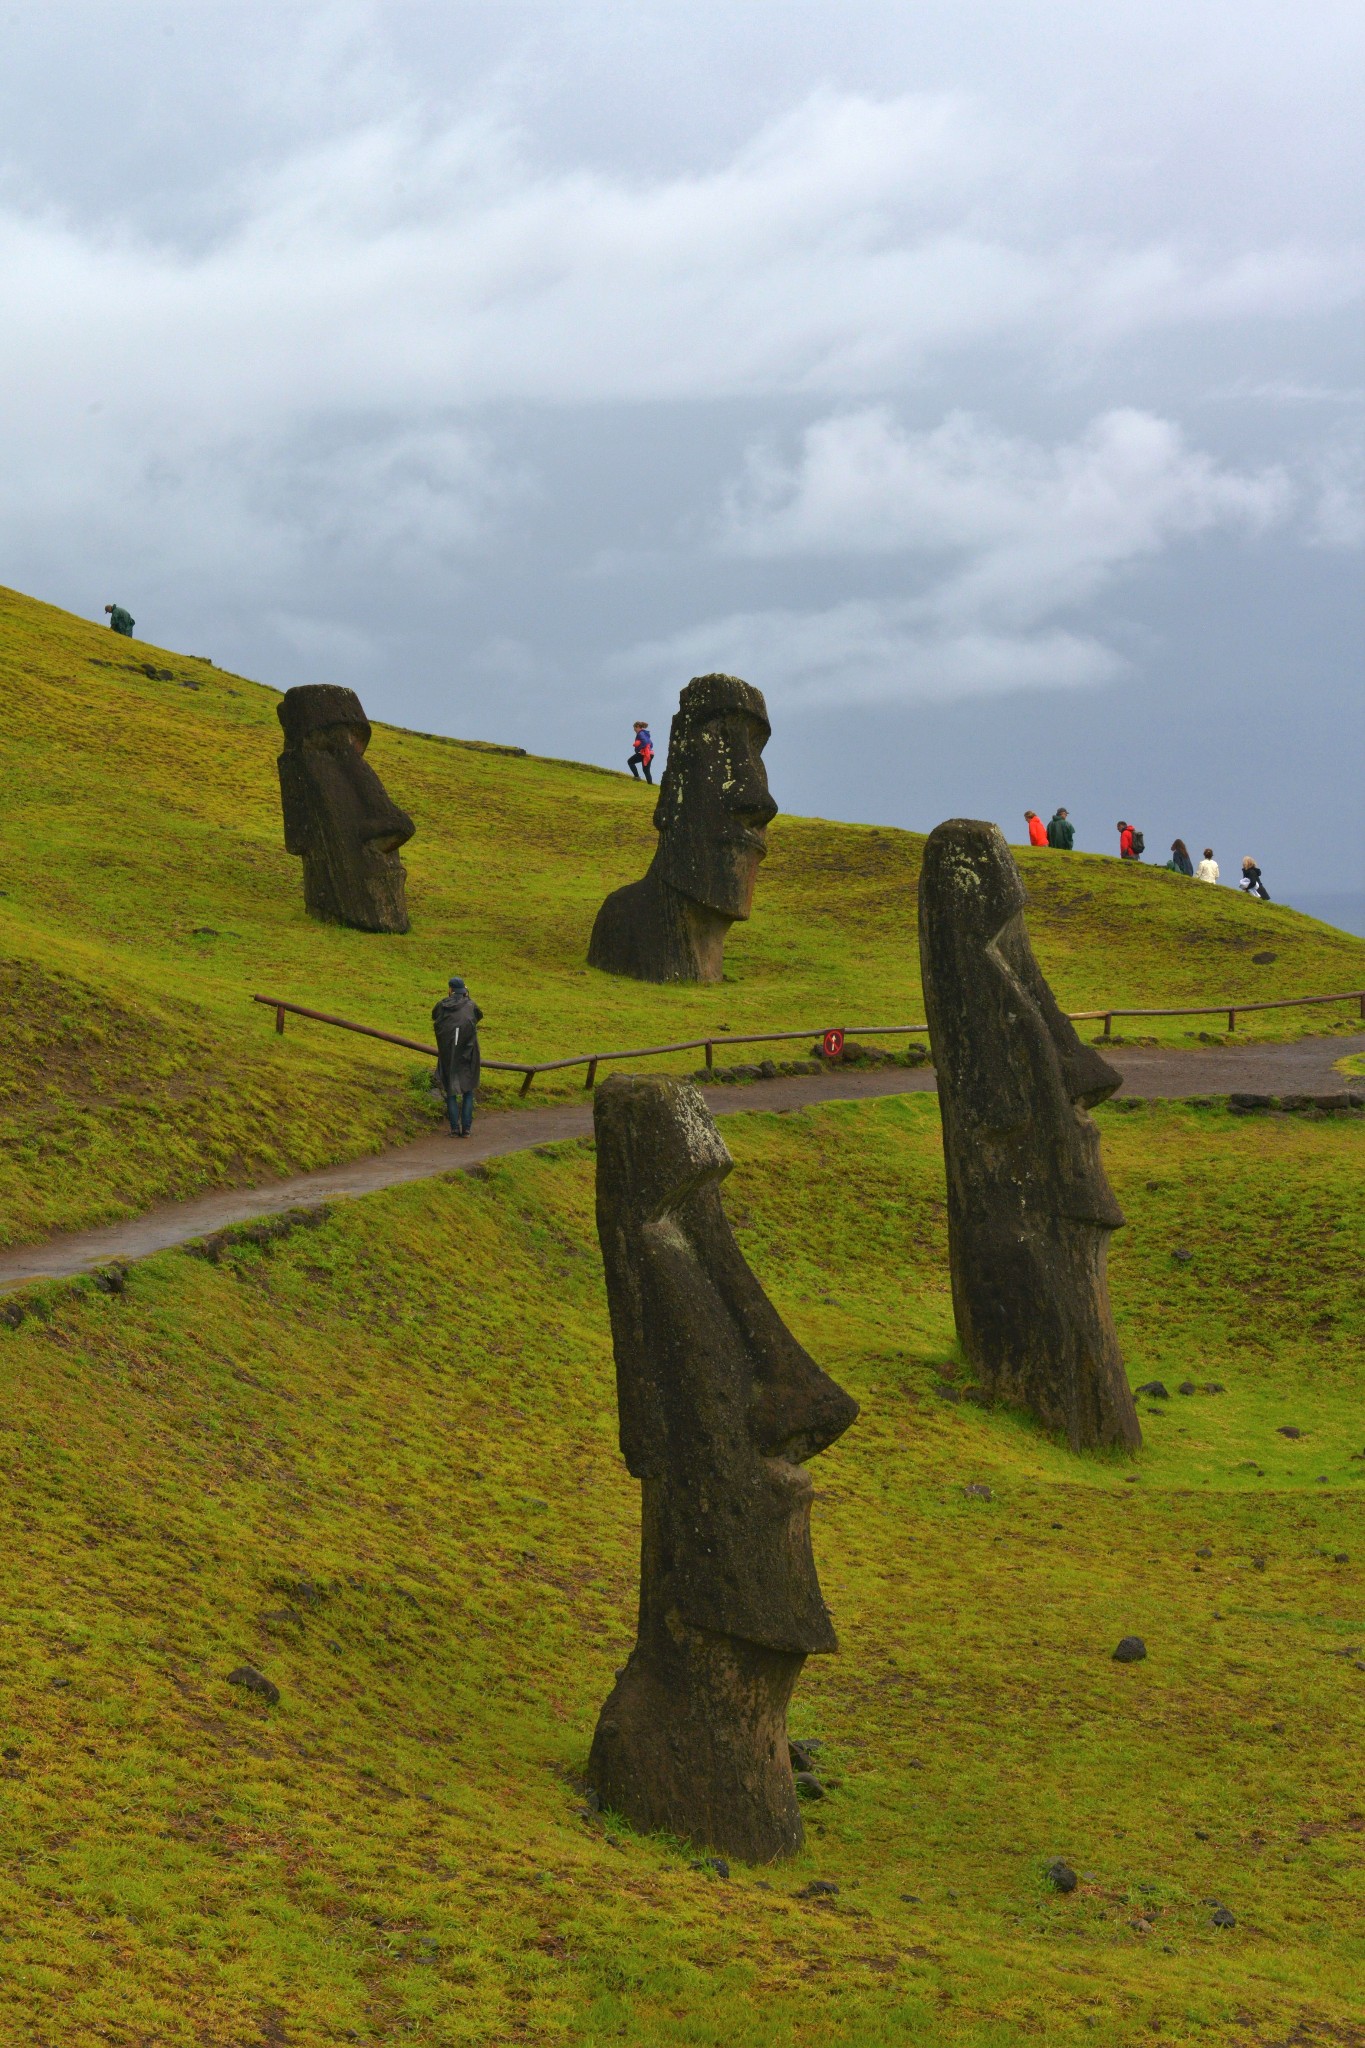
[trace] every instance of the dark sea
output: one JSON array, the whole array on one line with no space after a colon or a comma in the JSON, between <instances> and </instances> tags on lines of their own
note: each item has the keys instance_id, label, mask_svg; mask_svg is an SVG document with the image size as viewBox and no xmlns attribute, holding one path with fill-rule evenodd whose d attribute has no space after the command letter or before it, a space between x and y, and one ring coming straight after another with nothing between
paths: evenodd
<instances>
[{"instance_id":1,"label":"dark sea","mask_svg":"<svg viewBox=\"0 0 1365 2048\"><path fill-rule=\"evenodd\" d=\"M1284 899L1292 908L1351 933L1365 937L1365 892L1313 892L1306 894L1298 893Z\"/></svg>"}]
</instances>

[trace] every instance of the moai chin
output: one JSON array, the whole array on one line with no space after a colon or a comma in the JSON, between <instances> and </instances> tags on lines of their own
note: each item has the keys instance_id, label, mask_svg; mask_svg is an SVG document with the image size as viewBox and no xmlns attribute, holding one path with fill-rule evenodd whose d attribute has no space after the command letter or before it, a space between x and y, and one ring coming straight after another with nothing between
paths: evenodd
<instances>
[{"instance_id":1,"label":"moai chin","mask_svg":"<svg viewBox=\"0 0 1365 2048\"><path fill-rule=\"evenodd\" d=\"M1108 1237L1125 1222L1102 1168L1097 1127L1086 1112L1118 1089L1122 1077L1080 1039L1056 1002L1032 954L1024 919L1024 889L1000 830L988 822L953 820L940 824L927 839L919 887L919 933L922 979L942 1112L952 1292L959 1340L988 1398L1028 1410L1044 1427L1064 1433L1072 1448L1140 1444L1141 1434L1112 1320L1105 1271Z\"/></svg>"},{"instance_id":2,"label":"moai chin","mask_svg":"<svg viewBox=\"0 0 1365 2048\"><path fill-rule=\"evenodd\" d=\"M286 740L278 761L286 851L303 859L305 909L314 918L370 931L404 933L410 928L405 895L405 871L397 850L414 835L413 821L392 802L375 772L363 758L372 733L357 694L348 689L327 684L290 688L276 709Z\"/></svg>"},{"instance_id":3,"label":"moai chin","mask_svg":"<svg viewBox=\"0 0 1365 2048\"><path fill-rule=\"evenodd\" d=\"M749 918L759 862L766 856L766 828L778 810L769 793L761 755L771 731L762 693L737 677L715 674L692 679L681 694L653 819L660 840L646 877L609 894L597 914L587 958L590 966L648 981L721 981L725 937L732 923Z\"/></svg>"},{"instance_id":4,"label":"moai chin","mask_svg":"<svg viewBox=\"0 0 1365 2048\"><path fill-rule=\"evenodd\" d=\"M596 1094L597 1212L616 1362L621 1448L630 1472L643 1482L638 1640L599 1716L587 1774L601 1801L642 1831L667 1830L698 1845L756 1863L793 1853L804 1839L786 1739L786 1708L806 1656L837 1648L815 1569L809 1529L813 1487L803 1461L828 1447L855 1419L858 1404L823 1373L787 1330L744 1260L721 1204L720 1184L733 1163L700 1094L689 1082L616 1076Z\"/></svg>"}]
</instances>

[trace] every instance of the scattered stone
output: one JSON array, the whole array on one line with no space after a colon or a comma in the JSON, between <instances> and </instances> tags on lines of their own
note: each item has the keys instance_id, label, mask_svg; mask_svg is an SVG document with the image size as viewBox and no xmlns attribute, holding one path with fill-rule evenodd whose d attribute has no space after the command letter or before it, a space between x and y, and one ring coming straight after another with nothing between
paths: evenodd
<instances>
[{"instance_id":1,"label":"scattered stone","mask_svg":"<svg viewBox=\"0 0 1365 2048\"><path fill-rule=\"evenodd\" d=\"M825 1797L825 1788L812 1771L799 1771L794 1774L794 1781L799 1797L809 1801L818 1801Z\"/></svg>"},{"instance_id":2,"label":"scattered stone","mask_svg":"<svg viewBox=\"0 0 1365 2048\"><path fill-rule=\"evenodd\" d=\"M789 1759L794 1773L811 1772L814 1767L814 1750L817 1745L788 1738Z\"/></svg>"},{"instance_id":3,"label":"scattered stone","mask_svg":"<svg viewBox=\"0 0 1365 2048\"><path fill-rule=\"evenodd\" d=\"M1177 1391L1181 1396L1192 1396L1196 1394L1198 1390L1196 1384L1191 1381L1187 1380L1179 1384Z\"/></svg>"},{"instance_id":4,"label":"scattered stone","mask_svg":"<svg viewBox=\"0 0 1365 2048\"><path fill-rule=\"evenodd\" d=\"M116 1261L96 1271L93 1276L93 1283L97 1290L110 1295L121 1296L126 1292L128 1268L126 1264Z\"/></svg>"},{"instance_id":5,"label":"scattered stone","mask_svg":"<svg viewBox=\"0 0 1365 2048\"><path fill-rule=\"evenodd\" d=\"M1199 1559L1207 1559L1212 1557L1213 1551L1210 1545L1205 1544L1197 1548L1195 1554Z\"/></svg>"},{"instance_id":6,"label":"scattered stone","mask_svg":"<svg viewBox=\"0 0 1365 2048\"><path fill-rule=\"evenodd\" d=\"M1121 1639L1113 1653L1113 1660L1125 1663L1130 1663L1143 1660L1147 1655L1145 1643L1141 1638L1134 1636L1126 1636Z\"/></svg>"},{"instance_id":7,"label":"scattered stone","mask_svg":"<svg viewBox=\"0 0 1365 2048\"><path fill-rule=\"evenodd\" d=\"M1046 1874L1054 1889L1067 1895L1076 1889L1078 1882L1077 1874L1063 1859L1056 1859L1048 1867Z\"/></svg>"},{"instance_id":8,"label":"scattered stone","mask_svg":"<svg viewBox=\"0 0 1365 2048\"><path fill-rule=\"evenodd\" d=\"M1276 1099L1273 1095L1238 1091L1229 1096L1229 1107L1232 1112L1243 1114L1273 1109Z\"/></svg>"},{"instance_id":9,"label":"scattered stone","mask_svg":"<svg viewBox=\"0 0 1365 2048\"><path fill-rule=\"evenodd\" d=\"M1334 1554L1333 1561L1337 1563L1345 1563L1349 1562L1349 1553L1339 1552Z\"/></svg>"},{"instance_id":10,"label":"scattered stone","mask_svg":"<svg viewBox=\"0 0 1365 2048\"><path fill-rule=\"evenodd\" d=\"M1352 1105L1350 1095L1343 1091L1312 1097L1313 1106L1320 1111L1328 1113L1349 1109Z\"/></svg>"},{"instance_id":11,"label":"scattered stone","mask_svg":"<svg viewBox=\"0 0 1365 2048\"><path fill-rule=\"evenodd\" d=\"M984 1500L988 1501L993 1499L993 1491L989 1485L977 1482L963 1484L962 1491L966 1498Z\"/></svg>"},{"instance_id":12,"label":"scattered stone","mask_svg":"<svg viewBox=\"0 0 1365 2048\"><path fill-rule=\"evenodd\" d=\"M1254 1555L1251 1561L1254 1569L1258 1571L1264 1571L1267 1566L1267 1561L1265 1555Z\"/></svg>"},{"instance_id":13,"label":"scattered stone","mask_svg":"<svg viewBox=\"0 0 1365 2048\"><path fill-rule=\"evenodd\" d=\"M1226 1392L1225 1386L1221 1383L1204 1383L1201 1390L1206 1395L1219 1395Z\"/></svg>"},{"instance_id":14,"label":"scattered stone","mask_svg":"<svg viewBox=\"0 0 1365 2048\"><path fill-rule=\"evenodd\" d=\"M695 1871L705 1871L722 1880L728 1880L730 1875L729 1861L721 1856L694 1860L689 1867Z\"/></svg>"},{"instance_id":15,"label":"scattered stone","mask_svg":"<svg viewBox=\"0 0 1365 2048\"><path fill-rule=\"evenodd\" d=\"M9 1328L18 1329L25 1319L26 1311L23 1305L17 1301L7 1303L0 1311L0 1322Z\"/></svg>"},{"instance_id":16,"label":"scattered stone","mask_svg":"<svg viewBox=\"0 0 1365 2048\"><path fill-rule=\"evenodd\" d=\"M1277 1433L1290 1440L1300 1440L1304 1433L1301 1428L1291 1425L1278 1426Z\"/></svg>"},{"instance_id":17,"label":"scattered stone","mask_svg":"<svg viewBox=\"0 0 1365 2048\"><path fill-rule=\"evenodd\" d=\"M1274 951L1262 951L1251 956L1253 964L1262 965L1268 965L1274 963L1278 956Z\"/></svg>"},{"instance_id":18,"label":"scattered stone","mask_svg":"<svg viewBox=\"0 0 1365 2048\"><path fill-rule=\"evenodd\" d=\"M1195 1839L1202 1841L1207 1841L1211 1838L1209 1832L1195 1828L1194 1833Z\"/></svg>"},{"instance_id":19,"label":"scattered stone","mask_svg":"<svg viewBox=\"0 0 1365 2048\"><path fill-rule=\"evenodd\" d=\"M1220 1905L1212 1915L1211 1924L1220 1928L1231 1928L1237 1924L1235 1917L1227 1907Z\"/></svg>"},{"instance_id":20,"label":"scattered stone","mask_svg":"<svg viewBox=\"0 0 1365 2048\"><path fill-rule=\"evenodd\" d=\"M1159 1380L1153 1380L1138 1386L1135 1390L1136 1394L1155 1399L1164 1400L1169 1399L1169 1393L1164 1383Z\"/></svg>"},{"instance_id":21,"label":"scattered stone","mask_svg":"<svg viewBox=\"0 0 1365 2048\"><path fill-rule=\"evenodd\" d=\"M1193 1261L1194 1254L1186 1248L1179 1247L1172 1250L1171 1256L1174 1261L1183 1265Z\"/></svg>"},{"instance_id":22,"label":"scattered stone","mask_svg":"<svg viewBox=\"0 0 1365 2048\"><path fill-rule=\"evenodd\" d=\"M914 1894L906 1893L899 1895L900 1902L918 1905L922 1904L922 1900L920 1896Z\"/></svg>"},{"instance_id":23,"label":"scattered stone","mask_svg":"<svg viewBox=\"0 0 1365 2048\"><path fill-rule=\"evenodd\" d=\"M253 1667L245 1664L228 1674L227 1683L259 1695L269 1706L278 1703L280 1696L279 1688L269 1679Z\"/></svg>"},{"instance_id":24,"label":"scattered stone","mask_svg":"<svg viewBox=\"0 0 1365 2048\"><path fill-rule=\"evenodd\" d=\"M838 1896L839 1884L830 1881L814 1879L795 1893L794 1897L801 1899Z\"/></svg>"}]
</instances>

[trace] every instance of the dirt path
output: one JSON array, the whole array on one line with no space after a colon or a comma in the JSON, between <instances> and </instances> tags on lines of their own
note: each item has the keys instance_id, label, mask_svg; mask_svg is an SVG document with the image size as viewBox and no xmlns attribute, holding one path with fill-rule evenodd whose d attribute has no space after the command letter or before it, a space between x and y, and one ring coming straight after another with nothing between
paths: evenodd
<instances>
[{"instance_id":1,"label":"dirt path","mask_svg":"<svg viewBox=\"0 0 1365 2048\"><path fill-rule=\"evenodd\" d=\"M482 1114L469 1140L455 1142L443 1132L382 1153L256 1188L228 1190L157 1208L122 1222L0 1252L0 1292L37 1279L70 1277L114 1262L136 1259L236 1224L468 1168L489 1158L591 1133L591 1100L576 1104ZM1315 1095L1341 1090L1344 1081L1334 1065L1347 1054L1365 1051L1365 1033L1348 1038L1306 1039L1287 1044L1180 1050L1117 1048L1109 1057L1124 1076L1123 1094L1165 1099L1242 1092ZM925 1091L935 1087L932 1071L893 1068L709 1087L704 1093L714 1113L799 1110L813 1103Z\"/></svg>"}]
</instances>

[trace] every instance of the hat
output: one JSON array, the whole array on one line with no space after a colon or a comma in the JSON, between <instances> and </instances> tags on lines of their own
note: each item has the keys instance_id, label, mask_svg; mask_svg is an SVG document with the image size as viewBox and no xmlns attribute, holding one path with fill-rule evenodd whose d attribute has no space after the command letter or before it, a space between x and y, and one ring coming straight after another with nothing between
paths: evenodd
<instances>
[{"instance_id":1,"label":"hat","mask_svg":"<svg viewBox=\"0 0 1365 2048\"><path fill-rule=\"evenodd\" d=\"M452 991L461 992L465 991L466 987L465 981L460 976L450 976L448 986Z\"/></svg>"}]
</instances>

